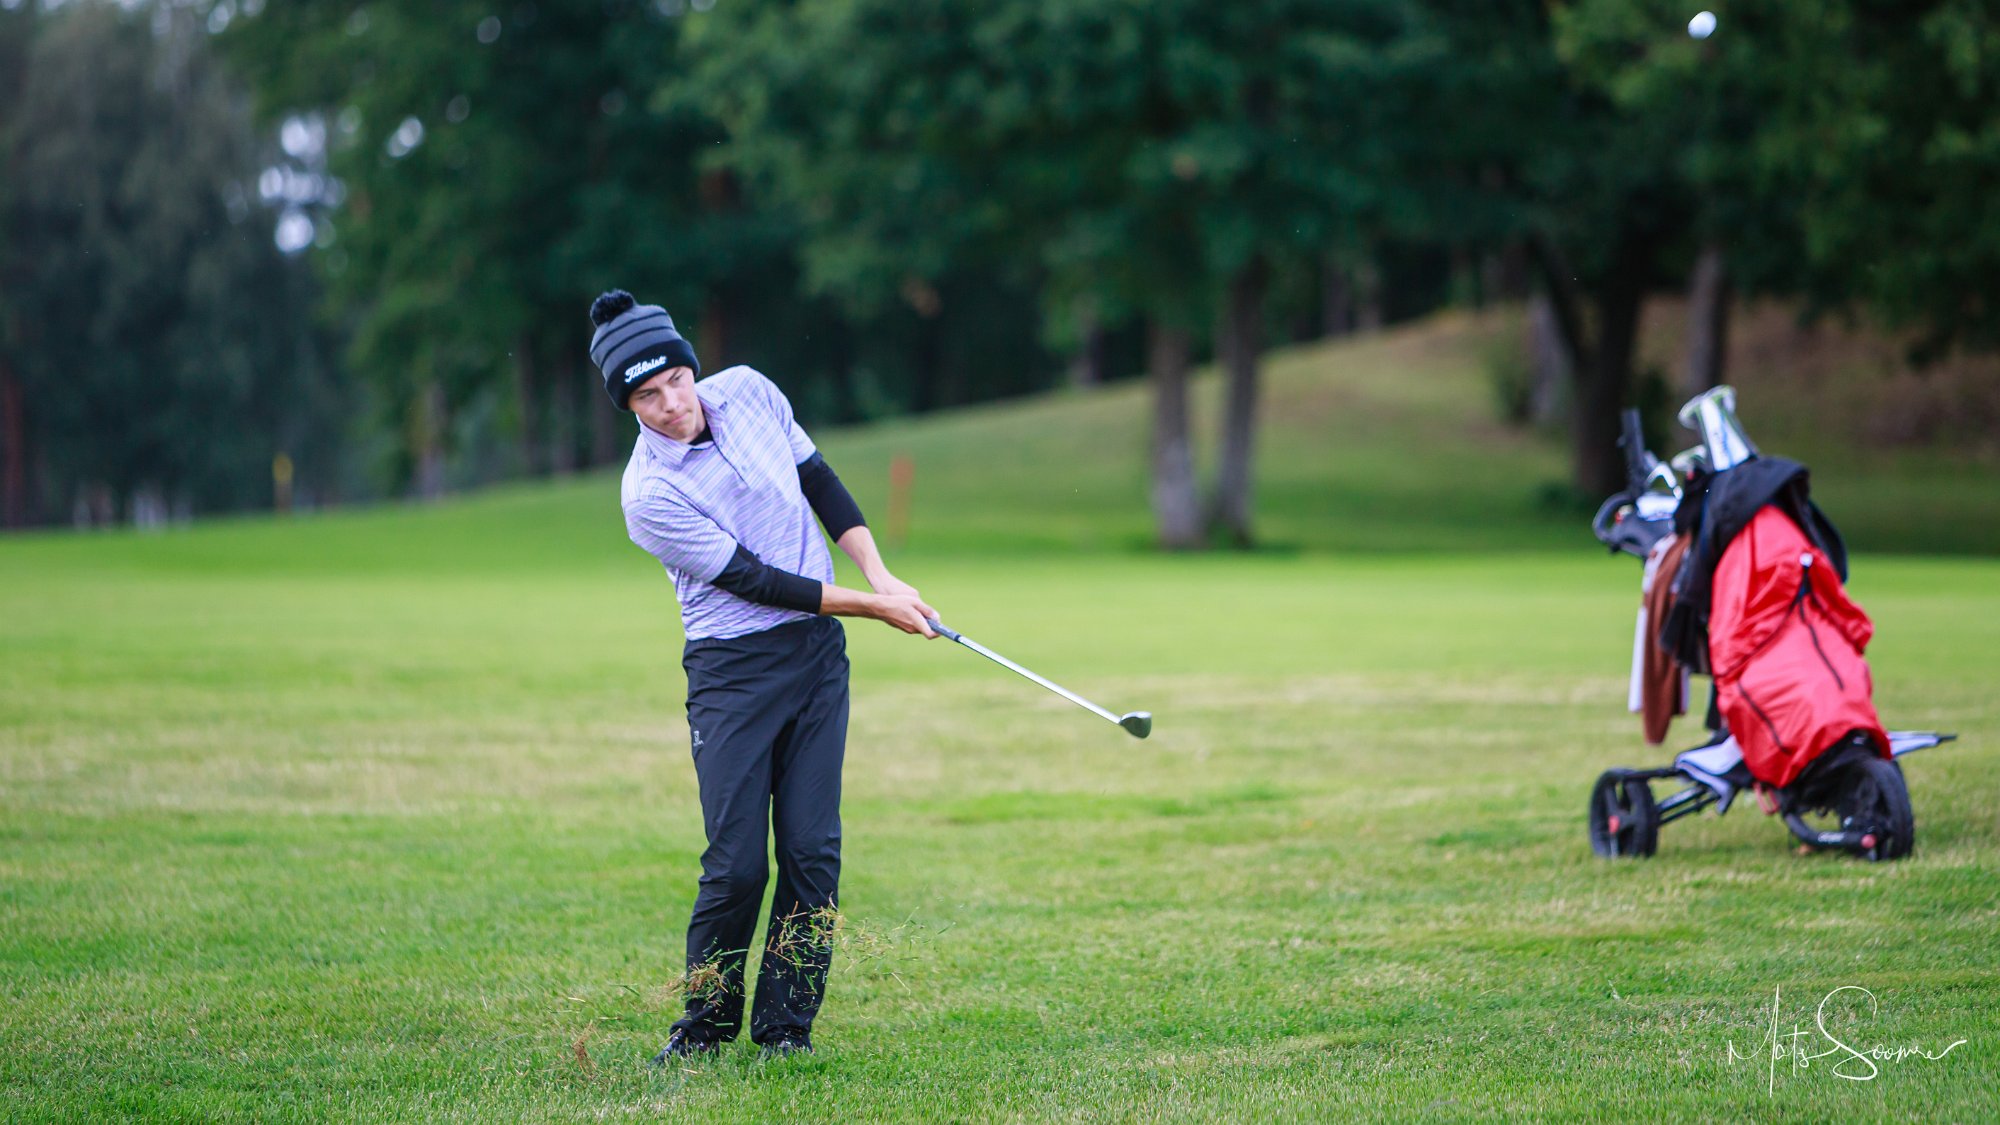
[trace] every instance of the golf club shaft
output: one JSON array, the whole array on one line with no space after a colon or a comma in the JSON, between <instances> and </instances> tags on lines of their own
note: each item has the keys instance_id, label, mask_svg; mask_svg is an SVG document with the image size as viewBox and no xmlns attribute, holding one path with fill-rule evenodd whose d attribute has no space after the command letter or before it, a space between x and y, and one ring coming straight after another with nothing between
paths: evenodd
<instances>
[{"instance_id":1,"label":"golf club shaft","mask_svg":"<svg viewBox=\"0 0 2000 1125\"><path fill-rule=\"evenodd\" d=\"M1120 717L1079 696L972 640L944 626L938 621L929 621L933 631L974 651L1117 725L1121 725Z\"/></svg>"}]
</instances>

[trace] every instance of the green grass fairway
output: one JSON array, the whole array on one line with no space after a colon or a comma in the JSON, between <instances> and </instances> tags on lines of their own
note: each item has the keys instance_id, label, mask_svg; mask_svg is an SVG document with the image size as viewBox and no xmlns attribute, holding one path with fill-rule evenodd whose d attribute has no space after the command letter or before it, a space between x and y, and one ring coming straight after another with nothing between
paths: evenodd
<instances>
[{"instance_id":1,"label":"green grass fairway","mask_svg":"<svg viewBox=\"0 0 2000 1125\"><path fill-rule=\"evenodd\" d=\"M1145 533L1127 449L1112 439L1065 448L1049 428L1082 415L1135 442L1141 401L1128 389L827 438L871 510L882 506L870 467L903 448L919 451L918 519L897 567L961 630L1112 708L1155 711L1155 736L1141 743L961 649L850 622L856 698L846 774L844 932L814 1057L764 1064L741 1042L721 1058L663 1072L642 1065L664 1039L701 846L671 585L622 535L610 477L515 489L445 506L220 524L162 535L32 536L0 546L0 1119L355 1120L1609 1120L1986 1121L2000 1104L2000 562L1860 554L1851 590L1877 621L1876 700L1891 725L1956 729L1964 740L1906 763L1920 828L1915 858L1890 866L1792 853L1785 830L1751 805L1667 827L1656 860L1609 864L1590 856L1582 818L1590 781L1606 766L1664 764L1622 709L1638 566L1595 549L1570 515L1538 512L1531 491L1561 460L1532 439L1480 428L1464 363L1395 390L1378 368L1423 341L1396 337L1279 369L1267 473L1271 534L1300 551L1162 559L1129 549ZM1872 1014L1836 996L1828 1024L1848 1044L1952 1051L1886 1063L1868 1083L1769 1062L1769 1025L1811 1030L1820 998L1848 984L1873 991ZM1347 437L1316 461L1288 379L1299 394L1345 405L1318 423ZM1492 458L1508 468L1462 496L1438 486ZM1426 426L1447 438L1433 462L1396 456ZM1020 457L977 470L972 459L1025 444Z\"/></svg>"}]
</instances>

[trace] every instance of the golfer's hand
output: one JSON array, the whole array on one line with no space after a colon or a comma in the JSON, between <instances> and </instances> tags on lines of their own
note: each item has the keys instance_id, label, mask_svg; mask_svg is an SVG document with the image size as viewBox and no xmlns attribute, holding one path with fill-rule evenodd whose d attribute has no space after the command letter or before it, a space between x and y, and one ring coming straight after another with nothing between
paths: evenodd
<instances>
[{"instance_id":1,"label":"golfer's hand","mask_svg":"<svg viewBox=\"0 0 2000 1125\"><path fill-rule=\"evenodd\" d=\"M881 581L872 585L875 593L886 595L898 595L921 600L921 594L916 588L890 574L885 573Z\"/></svg>"},{"instance_id":2,"label":"golfer's hand","mask_svg":"<svg viewBox=\"0 0 2000 1125\"><path fill-rule=\"evenodd\" d=\"M879 596L877 618L904 632L935 639L937 635L928 625L928 620L937 618L937 612L919 598L912 595L886 594Z\"/></svg>"}]
</instances>

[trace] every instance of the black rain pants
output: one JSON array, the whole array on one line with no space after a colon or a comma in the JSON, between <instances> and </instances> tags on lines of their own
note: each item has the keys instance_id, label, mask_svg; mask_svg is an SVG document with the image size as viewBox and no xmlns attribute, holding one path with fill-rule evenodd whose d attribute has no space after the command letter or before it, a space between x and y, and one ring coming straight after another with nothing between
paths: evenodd
<instances>
[{"instance_id":1,"label":"black rain pants","mask_svg":"<svg viewBox=\"0 0 2000 1125\"><path fill-rule=\"evenodd\" d=\"M685 1016L673 1025L703 1039L732 1040L742 1027L747 960L768 875L766 852L767 830L774 836L778 880L763 948L750 1034L758 1044L806 1036L821 1003L831 955L831 912L836 903L840 840L839 799L849 705L844 629L834 617L820 616L737 638L693 641L684 653L693 754L708 844L686 941L688 984Z\"/></svg>"}]
</instances>

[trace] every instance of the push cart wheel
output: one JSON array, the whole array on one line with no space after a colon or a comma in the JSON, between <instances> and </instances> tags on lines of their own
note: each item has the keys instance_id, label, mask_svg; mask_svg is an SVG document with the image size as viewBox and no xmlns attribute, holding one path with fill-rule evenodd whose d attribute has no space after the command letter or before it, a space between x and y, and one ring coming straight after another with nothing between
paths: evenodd
<instances>
[{"instance_id":1,"label":"push cart wheel","mask_svg":"<svg viewBox=\"0 0 2000 1125\"><path fill-rule=\"evenodd\" d=\"M1645 778L1631 776L1627 771L1613 769L1605 772L1594 785L1590 801L1588 825L1592 849L1600 858L1650 857L1656 853L1660 821L1658 808Z\"/></svg>"},{"instance_id":2,"label":"push cart wheel","mask_svg":"<svg viewBox=\"0 0 2000 1125\"><path fill-rule=\"evenodd\" d=\"M1905 780L1896 761L1870 756L1860 761L1850 770L1851 780L1838 811L1845 829L1868 828L1857 854L1870 861L1896 860L1909 856L1914 844L1914 816Z\"/></svg>"}]
</instances>

